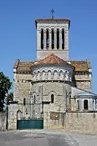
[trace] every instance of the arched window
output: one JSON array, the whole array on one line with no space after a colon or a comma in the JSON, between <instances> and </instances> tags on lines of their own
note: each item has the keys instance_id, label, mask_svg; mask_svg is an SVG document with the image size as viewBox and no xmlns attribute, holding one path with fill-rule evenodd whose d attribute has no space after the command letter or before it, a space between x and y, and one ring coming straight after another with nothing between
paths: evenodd
<instances>
[{"instance_id":1,"label":"arched window","mask_svg":"<svg viewBox=\"0 0 97 146\"><path fill-rule=\"evenodd\" d=\"M26 99L24 97L23 102L24 107L26 104Z\"/></svg>"},{"instance_id":2,"label":"arched window","mask_svg":"<svg viewBox=\"0 0 97 146\"><path fill-rule=\"evenodd\" d=\"M41 33L41 49L45 48L44 47L44 33L42 28Z\"/></svg>"},{"instance_id":3,"label":"arched window","mask_svg":"<svg viewBox=\"0 0 97 146\"><path fill-rule=\"evenodd\" d=\"M80 107L80 103L78 99L77 101L77 109L78 111Z\"/></svg>"},{"instance_id":4,"label":"arched window","mask_svg":"<svg viewBox=\"0 0 97 146\"><path fill-rule=\"evenodd\" d=\"M84 100L84 110L88 110L88 100Z\"/></svg>"},{"instance_id":5,"label":"arched window","mask_svg":"<svg viewBox=\"0 0 97 146\"><path fill-rule=\"evenodd\" d=\"M36 97L37 96L33 95L33 102L35 105L36 101Z\"/></svg>"},{"instance_id":6,"label":"arched window","mask_svg":"<svg viewBox=\"0 0 97 146\"><path fill-rule=\"evenodd\" d=\"M48 72L48 80L51 80L52 74L50 70Z\"/></svg>"},{"instance_id":7,"label":"arched window","mask_svg":"<svg viewBox=\"0 0 97 146\"><path fill-rule=\"evenodd\" d=\"M51 94L51 103L54 103L54 94Z\"/></svg>"},{"instance_id":8,"label":"arched window","mask_svg":"<svg viewBox=\"0 0 97 146\"><path fill-rule=\"evenodd\" d=\"M51 31L52 37L52 49L54 49L54 30L52 28L52 33Z\"/></svg>"},{"instance_id":9,"label":"arched window","mask_svg":"<svg viewBox=\"0 0 97 146\"><path fill-rule=\"evenodd\" d=\"M49 32L47 28L46 33L46 47L48 50L49 46Z\"/></svg>"},{"instance_id":10,"label":"arched window","mask_svg":"<svg viewBox=\"0 0 97 146\"><path fill-rule=\"evenodd\" d=\"M64 29L62 29L62 49L64 49Z\"/></svg>"},{"instance_id":11,"label":"arched window","mask_svg":"<svg viewBox=\"0 0 97 146\"><path fill-rule=\"evenodd\" d=\"M59 49L59 29L57 29L57 49Z\"/></svg>"}]
</instances>

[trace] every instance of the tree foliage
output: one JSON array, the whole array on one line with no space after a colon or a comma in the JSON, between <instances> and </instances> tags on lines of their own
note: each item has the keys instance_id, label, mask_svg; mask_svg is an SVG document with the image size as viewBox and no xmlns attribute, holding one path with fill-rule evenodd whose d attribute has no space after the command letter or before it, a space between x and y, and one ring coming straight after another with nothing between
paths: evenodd
<instances>
[{"instance_id":1,"label":"tree foliage","mask_svg":"<svg viewBox=\"0 0 97 146\"><path fill-rule=\"evenodd\" d=\"M6 103L10 102L8 101L13 101L13 92L11 92L7 95L6 99Z\"/></svg>"},{"instance_id":2,"label":"tree foliage","mask_svg":"<svg viewBox=\"0 0 97 146\"><path fill-rule=\"evenodd\" d=\"M12 84L10 80L7 76L5 76L3 72L0 72L0 111L3 111L4 106L4 102L7 94L8 94L8 92L11 88Z\"/></svg>"}]
</instances>

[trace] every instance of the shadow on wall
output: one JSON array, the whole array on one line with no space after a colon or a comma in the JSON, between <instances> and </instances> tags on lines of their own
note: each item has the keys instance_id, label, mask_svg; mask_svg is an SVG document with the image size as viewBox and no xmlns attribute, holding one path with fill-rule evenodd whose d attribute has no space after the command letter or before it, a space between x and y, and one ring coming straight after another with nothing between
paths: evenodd
<instances>
[{"instance_id":1,"label":"shadow on wall","mask_svg":"<svg viewBox=\"0 0 97 146\"><path fill-rule=\"evenodd\" d=\"M0 113L0 131L5 131L6 129L6 113Z\"/></svg>"}]
</instances>

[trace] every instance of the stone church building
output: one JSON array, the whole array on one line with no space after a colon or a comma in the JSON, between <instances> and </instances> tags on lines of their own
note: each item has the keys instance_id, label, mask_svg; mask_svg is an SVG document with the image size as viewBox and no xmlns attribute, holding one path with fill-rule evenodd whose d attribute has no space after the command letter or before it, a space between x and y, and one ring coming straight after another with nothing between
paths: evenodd
<instances>
[{"instance_id":1,"label":"stone church building","mask_svg":"<svg viewBox=\"0 0 97 146\"><path fill-rule=\"evenodd\" d=\"M14 101L10 103L8 107L8 129L37 129L41 128L48 129L63 129L67 131L90 132L96 130L97 133L97 118L96 111L97 95L92 92L92 69L91 64L88 60L78 61L72 61L69 57L69 37L70 19L61 19L51 18L49 19L36 19L35 23L36 27L37 37L37 45L36 49L37 57L35 61L21 61L20 59L16 60L13 68L14 82Z\"/></svg>"}]
</instances>

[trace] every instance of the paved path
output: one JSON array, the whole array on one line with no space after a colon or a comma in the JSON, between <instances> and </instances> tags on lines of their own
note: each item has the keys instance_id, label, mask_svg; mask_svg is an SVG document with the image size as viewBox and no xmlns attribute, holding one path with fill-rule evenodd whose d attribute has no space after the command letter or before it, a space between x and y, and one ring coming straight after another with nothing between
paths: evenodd
<instances>
[{"instance_id":1,"label":"paved path","mask_svg":"<svg viewBox=\"0 0 97 146\"><path fill-rule=\"evenodd\" d=\"M4 132L0 132L0 146L97 146L97 135L81 134L71 133L67 133L63 131L42 130L24 130L20 131L14 131Z\"/></svg>"},{"instance_id":2,"label":"paved path","mask_svg":"<svg viewBox=\"0 0 97 146\"><path fill-rule=\"evenodd\" d=\"M65 136L60 134L56 134L56 135L52 133L40 133L28 131L24 132L26 131L17 131L13 132L1 132L0 135L0 146L77 146L72 144L74 144L74 142L72 143L73 142L69 140L71 139L67 139L69 138Z\"/></svg>"}]
</instances>

